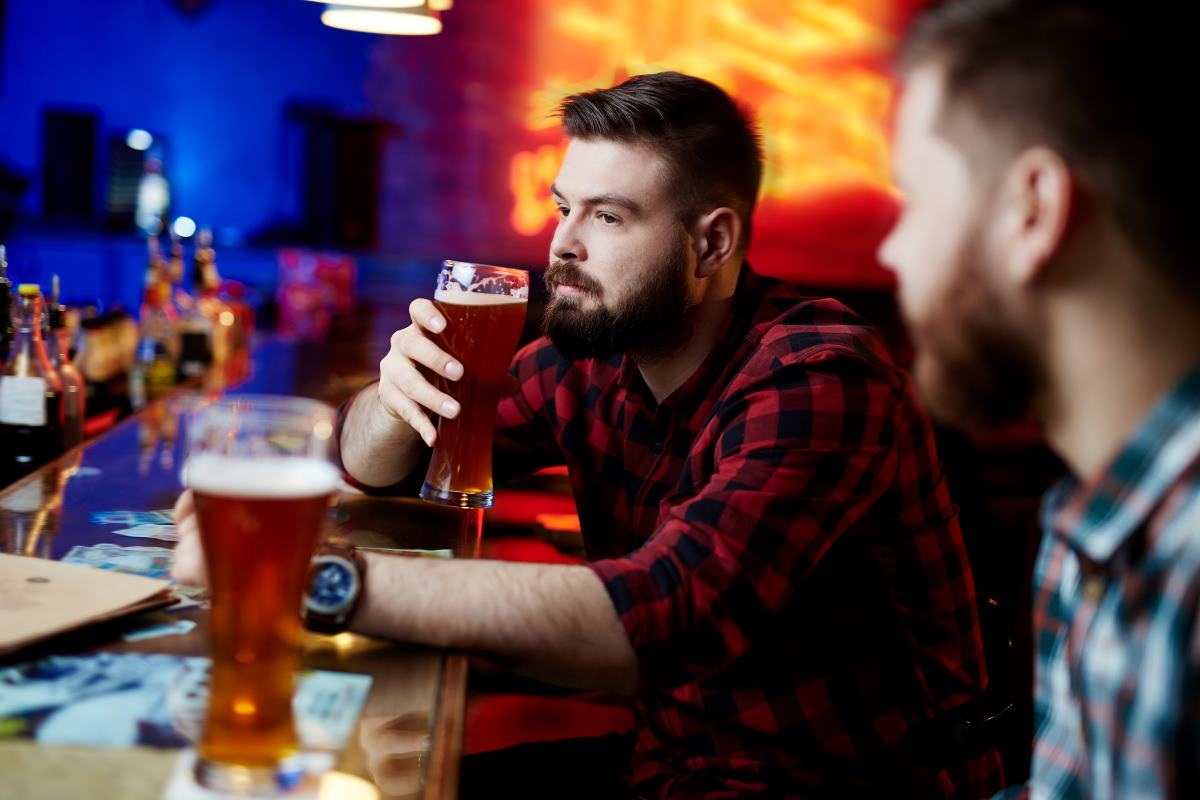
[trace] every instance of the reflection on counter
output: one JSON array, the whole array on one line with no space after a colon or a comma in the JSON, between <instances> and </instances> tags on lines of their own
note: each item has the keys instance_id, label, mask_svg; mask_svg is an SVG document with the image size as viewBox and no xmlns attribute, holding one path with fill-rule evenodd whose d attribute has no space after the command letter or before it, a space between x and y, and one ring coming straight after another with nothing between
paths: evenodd
<instances>
[{"instance_id":1,"label":"reflection on counter","mask_svg":"<svg viewBox=\"0 0 1200 800\"><path fill-rule=\"evenodd\" d=\"M396 659L397 646L353 634L344 634L330 637L308 634L304 644L304 662L317 668L336 669L352 663L355 671L373 676L372 688L359 718L357 740L360 750L349 748L343 757L347 762L340 767L351 772L361 772L364 767L374 781L381 796L390 800L419 797L423 790L432 737L432 709L435 703L443 657L441 653L413 648L410 657L400 660Z\"/></svg>"},{"instance_id":2,"label":"reflection on counter","mask_svg":"<svg viewBox=\"0 0 1200 800\"><path fill-rule=\"evenodd\" d=\"M79 471L84 454L77 448L41 472L35 479L28 481L0 499L0 552L46 558L50 557L52 544L59 530L61 511L66 486Z\"/></svg>"}]
</instances>

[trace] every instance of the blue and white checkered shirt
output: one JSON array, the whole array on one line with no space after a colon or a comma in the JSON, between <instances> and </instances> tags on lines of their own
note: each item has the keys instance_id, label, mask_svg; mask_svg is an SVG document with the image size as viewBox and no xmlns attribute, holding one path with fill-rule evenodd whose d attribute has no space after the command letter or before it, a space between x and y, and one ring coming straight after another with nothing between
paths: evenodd
<instances>
[{"instance_id":1,"label":"blue and white checkered shirt","mask_svg":"<svg viewBox=\"0 0 1200 800\"><path fill-rule=\"evenodd\" d=\"M1029 785L1006 793L1006 797L1119 799L1200 798L1200 533L1200 373L1191 373L1158 403L1135 436L1099 481L1085 485L1069 478L1048 493L1043 508L1044 535L1034 576L1034 630L1036 657L1033 761Z\"/></svg>"}]
</instances>

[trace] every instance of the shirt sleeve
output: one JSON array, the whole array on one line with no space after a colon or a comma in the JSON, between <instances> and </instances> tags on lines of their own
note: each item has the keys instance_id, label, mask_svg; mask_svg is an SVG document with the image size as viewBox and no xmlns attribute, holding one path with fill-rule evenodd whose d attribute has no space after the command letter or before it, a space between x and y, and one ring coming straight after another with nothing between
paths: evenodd
<instances>
[{"instance_id":1,"label":"shirt sleeve","mask_svg":"<svg viewBox=\"0 0 1200 800\"><path fill-rule=\"evenodd\" d=\"M802 356L774 356L758 377L716 410L722 417L712 478L693 495L675 500L663 522L641 548L624 557L589 564L605 585L637 655L643 684L670 687L722 668L748 649L756 629L778 614L831 547L868 512L892 481L896 472L894 404L902 401L894 385L874 366L856 355L827 349Z\"/></svg>"}]
</instances>

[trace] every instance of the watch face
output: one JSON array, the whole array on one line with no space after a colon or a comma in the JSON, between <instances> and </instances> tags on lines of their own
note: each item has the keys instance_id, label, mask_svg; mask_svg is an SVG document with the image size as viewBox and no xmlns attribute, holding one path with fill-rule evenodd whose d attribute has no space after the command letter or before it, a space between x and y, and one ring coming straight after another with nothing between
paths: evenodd
<instances>
[{"instance_id":1,"label":"watch face","mask_svg":"<svg viewBox=\"0 0 1200 800\"><path fill-rule=\"evenodd\" d=\"M344 611L351 606L359 588L359 579L357 570L353 564L343 557L334 555L321 555L314 559L314 569L306 600L309 611L321 614L335 616Z\"/></svg>"}]
</instances>

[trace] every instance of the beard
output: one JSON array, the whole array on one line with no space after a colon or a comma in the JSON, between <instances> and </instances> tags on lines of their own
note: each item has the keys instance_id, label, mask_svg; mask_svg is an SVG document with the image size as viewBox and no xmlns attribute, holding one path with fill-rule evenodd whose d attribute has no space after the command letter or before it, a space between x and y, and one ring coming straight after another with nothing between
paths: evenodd
<instances>
[{"instance_id":1,"label":"beard","mask_svg":"<svg viewBox=\"0 0 1200 800\"><path fill-rule=\"evenodd\" d=\"M1004 299L989 281L986 257L978 236L972 236L958 263L954 278L932 307L940 310L920 320L905 315L917 352L913 371L917 386L932 415L940 421L966 430L994 428L1029 419L1043 381L1041 367L1027 327L1020 324Z\"/></svg>"},{"instance_id":2,"label":"beard","mask_svg":"<svg viewBox=\"0 0 1200 800\"><path fill-rule=\"evenodd\" d=\"M546 271L544 279L552 298L546 309L543 321L543 330L560 354L571 360L606 359L617 354L631 354L644 361L665 357L675 351L690 334L689 308L691 304L687 274L689 266L686 249L681 246L672 250L665 258L646 271L645 276L613 309L602 303L602 286L572 262L556 261ZM584 309L578 298L558 296L554 288L559 285L574 286L595 300L594 308Z\"/></svg>"}]
</instances>

